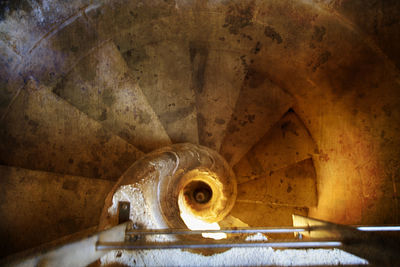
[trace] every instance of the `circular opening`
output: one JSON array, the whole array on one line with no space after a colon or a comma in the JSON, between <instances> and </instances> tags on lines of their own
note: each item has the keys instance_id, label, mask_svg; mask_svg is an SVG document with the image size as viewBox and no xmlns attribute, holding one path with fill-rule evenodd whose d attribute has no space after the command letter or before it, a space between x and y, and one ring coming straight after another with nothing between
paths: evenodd
<instances>
[{"instance_id":1,"label":"circular opening","mask_svg":"<svg viewBox=\"0 0 400 267\"><path fill-rule=\"evenodd\" d=\"M204 204L210 201L210 200L212 196L212 191L209 185L202 183L199 187L194 189L193 193L193 197L197 203Z\"/></svg>"},{"instance_id":2,"label":"circular opening","mask_svg":"<svg viewBox=\"0 0 400 267\"><path fill-rule=\"evenodd\" d=\"M221 178L214 173L206 169L194 169L185 174L180 185L175 188L178 198L178 205L183 221L186 225L195 225L190 220L196 221L196 224L204 223L209 224L217 223L226 217L231 208L226 205L234 203L231 193L227 187L227 184L222 183ZM236 194L236 188L232 188L235 194Z\"/></svg>"},{"instance_id":3,"label":"circular opening","mask_svg":"<svg viewBox=\"0 0 400 267\"><path fill-rule=\"evenodd\" d=\"M209 202L212 198L213 193L211 187L206 183L202 181L192 181L186 186L184 192L185 190L186 199L189 203L196 204L205 204Z\"/></svg>"}]
</instances>

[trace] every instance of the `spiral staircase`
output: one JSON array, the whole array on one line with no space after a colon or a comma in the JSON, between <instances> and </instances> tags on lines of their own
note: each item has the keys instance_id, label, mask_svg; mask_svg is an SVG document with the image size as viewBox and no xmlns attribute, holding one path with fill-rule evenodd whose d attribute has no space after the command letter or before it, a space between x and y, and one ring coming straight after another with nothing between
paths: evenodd
<instances>
[{"instance_id":1,"label":"spiral staircase","mask_svg":"<svg viewBox=\"0 0 400 267\"><path fill-rule=\"evenodd\" d=\"M97 225L105 198L117 179L137 160L152 150L178 143L199 144L218 151L234 170L238 184L237 200L230 214L250 226L292 226L292 214L311 215L341 223L398 223L398 167L399 87L396 50L380 39L374 40L357 17L352 17L354 11L338 1L248 1L244 2L128 1L94 1L75 0L68 3L61 1L17 1L6 6L0 26L1 77L0 124L0 205L1 257L24 250ZM392 34L399 29L380 25L386 41L394 41Z\"/></svg>"}]
</instances>

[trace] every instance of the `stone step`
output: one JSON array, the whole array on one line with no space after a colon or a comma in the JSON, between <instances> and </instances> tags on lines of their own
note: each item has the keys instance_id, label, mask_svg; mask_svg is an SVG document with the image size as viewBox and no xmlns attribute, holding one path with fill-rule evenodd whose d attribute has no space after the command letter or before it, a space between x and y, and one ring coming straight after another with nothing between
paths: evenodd
<instances>
[{"instance_id":1,"label":"stone step","mask_svg":"<svg viewBox=\"0 0 400 267\"><path fill-rule=\"evenodd\" d=\"M176 41L162 41L141 46L133 47L122 54L133 72L141 89L155 112L158 116L161 122L173 143L188 142L198 144L198 138L197 115L195 93L191 87L192 73L192 69L190 59L189 44L186 40Z\"/></svg>"},{"instance_id":2,"label":"stone step","mask_svg":"<svg viewBox=\"0 0 400 267\"><path fill-rule=\"evenodd\" d=\"M172 40L178 37L185 37L183 32L189 31L187 21L181 20L177 14L181 11L185 14L187 12L176 8L176 3L172 2L141 2L126 0L121 1L109 1L98 4L95 7L85 10L85 15L91 22L102 39L113 39L122 52L132 49L134 44L147 44L168 39ZM157 8L154 8L156 4Z\"/></svg>"},{"instance_id":3,"label":"stone step","mask_svg":"<svg viewBox=\"0 0 400 267\"><path fill-rule=\"evenodd\" d=\"M313 207L317 205L317 194L316 175L312 159L308 159L282 169L261 175L257 178L238 185L238 190L237 201L253 201L261 203L283 205L295 207Z\"/></svg>"},{"instance_id":4,"label":"stone step","mask_svg":"<svg viewBox=\"0 0 400 267\"><path fill-rule=\"evenodd\" d=\"M223 50L209 49L205 43L191 43L193 74L193 87L195 88L197 104L199 137L200 144L207 146L215 150L219 150L224 137L227 126L233 114L239 93L244 79L243 70L243 66L240 59L240 54Z\"/></svg>"},{"instance_id":5,"label":"stone step","mask_svg":"<svg viewBox=\"0 0 400 267\"><path fill-rule=\"evenodd\" d=\"M27 56L29 60L26 60L21 68L21 74L26 78L32 76L42 84L51 87L55 86L57 82L77 64L84 57L97 47L102 45L104 41L99 39L96 31L90 24L86 17L80 12L73 16L47 33L39 40L35 44L28 52Z\"/></svg>"},{"instance_id":6,"label":"stone step","mask_svg":"<svg viewBox=\"0 0 400 267\"><path fill-rule=\"evenodd\" d=\"M58 0L45 2L41 1L22 1L9 6L2 13L3 18L1 18L0 29L1 33L0 40L4 40L17 53L22 56L29 54L36 45L47 36L49 36L65 26L71 18L75 18L81 15L82 9L90 7L88 0L72 0L67 2Z\"/></svg>"},{"instance_id":7,"label":"stone step","mask_svg":"<svg viewBox=\"0 0 400 267\"><path fill-rule=\"evenodd\" d=\"M90 10L93 6L88 4L86 0L74 0L67 3L63 1L54 1L43 3L39 1L24 1L14 7L21 10L6 9L7 19L1 20L0 27L1 34L0 39L0 76L1 80L0 112L3 117L10 106L29 77L33 77L42 84L49 86L53 86L61 76L67 72L83 57L93 48L102 43L96 32L89 24L82 11L86 8Z\"/></svg>"},{"instance_id":8,"label":"stone step","mask_svg":"<svg viewBox=\"0 0 400 267\"><path fill-rule=\"evenodd\" d=\"M293 98L279 87L268 79L267 75L254 71L249 71L245 77L245 81L239 95L234 112L228 125L225 137L221 146L220 152L233 167L269 130L289 109L293 104Z\"/></svg>"},{"instance_id":9,"label":"stone step","mask_svg":"<svg viewBox=\"0 0 400 267\"><path fill-rule=\"evenodd\" d=\"M131 74L129 69L114 43L110 41L97 48L84 58L54 87L53 92L60 96L89 116L99 122L105 127L131 144L143 151L148 152L166 145L170 144L170 140L158 118Z\"/></svg>"},{"instance_id":10,"label":"stone step","mask_svg":"<svg viewBox=\"0 0 400 267\"><path fill-rule=\"evenodd\" d=\"M25 168L35 170L40 170L72 175L115 180L137 159L143 155L143 153L119 137L104 129L101 124L90 118L61 98L52 93L49 88L39 85L35 81L31 80L12 105L6 117L1 121L0 134L0 164Z\"/></svg>"},{"instance_id":11,"label":"stone step","mask_svg":"<svg viewBox=\"0 0 400 267\"><path fill-rule=\"evenodd\" d=\"M239 183L242 183L260 176L296 163L311 157L318 151L316 144L301 120L294 111L291 110L283 116L263 138L234 166L234 170Z\"/></svg>"},{"instance_id":12,"label":"stone step","mask_svg":"<svg viewBox=\"0 0 400 267\"><path fill-rule=\"evenodd\" d=\"M189 26L181 22L175 3L169 2L158 3L163 7L153 9L153 3L148 2L139 4L131 1L120 3L114 2L86 12L89 19L101 38L112 39L123 56L139 86L157 115L173 143L186 142L199 144L197 120L196 97L192 85L193 73L190 55L190 33ZM116 23L116 19L121 19L120 23Z\"/></svg>"},{"instance_id":13,"label":"stone step","mask_svg":"<svg viewBox=\"0 0 400 267\"><path fill-rule=\"evenodd\" d=\"M297 214L307 216L308 212L308 208L294 207L281 206L277 205L254 202L248 201L240 201L239 199L236 203L231 212L231 215L239 219L243 222L247 224L251 227L272 227L291 226L293 225L292 218L292 214Z\"/></svg>"},{"instance_id":14,"label":"stone step","mask_svg":"<svg viewBox=\"0 0 400 267\"><path fill-rule=\"evenodd\" d=\"M111 181L37 171L0 165L0 193L1 197L0 208L0 226L1 252L0 257L37 246L90 227L97 225L101 211L104 205L104 200L114 183Z\"/></svg>"},{"instance_id":15,"label":"stone step","mask_svg":"<svg viewBox=\"0 0 400 267\"><path fill-rule=\"evenodd\" d=\"M3 118L8 111L8 109L12 102L18 94L21 89L24 85L23 79L18 73L18 69L21 64L22 60L21 56L14 52L13 49L0 40L0 119Z\"/></svg>"}]
</instances>

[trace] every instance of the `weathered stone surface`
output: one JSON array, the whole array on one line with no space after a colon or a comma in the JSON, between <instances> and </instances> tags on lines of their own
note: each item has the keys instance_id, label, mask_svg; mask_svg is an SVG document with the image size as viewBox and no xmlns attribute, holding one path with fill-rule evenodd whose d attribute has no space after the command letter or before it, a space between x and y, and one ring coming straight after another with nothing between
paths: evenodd
<instances>
[{"instance_id":1,"label":"weathered stone surface","mask_svg":"<svg viewBox=\"0 0 400 267\"><path fill-rule=\"evenodd\" d=\"M98 122L94 121L46 88L37 85L32 80L27 87L23 90L12 106L10 111L1 123L0 140L0 160L1 164L26 168L36 170L42 170L59 173L106 179L116 179L143 153L123 140L104 129Z\"/></svg>"},{"instance_id":2,"label":"weathered stone surface","mask_svg":"<svg viewBox=\"0 0 400 267\"><path fill-rule=\"evenodd\" d=\"M119 136L141 150L147 152L164 146L170 144L170 140L168 136L149 103L140 89L120 53L112 42L108 42L99 47L81 61L54 87L53 92L60 96L85 113L90 117L98 121L113 133Z\"/></svg>"},{"instance_id":3,"label":"weathered stone surface","mask_svg":"<svg viewBox=\"0 0 400 267\"><path fill-rule=\"evenodd\" d=\"M58 30L58 28L70 18L79 14L80 10L86 8L93 1L87 0L72 0L67 2L55 0L32 1L16 0L14 1L7 1L2 8L3 14L0 14L0 31L2 34L0 39L6 42L9 46L13 47L16 52L22 56L28 54L33 47L44 37Z\"/></svg>"},{"instance_id":4,"label":"weathered stone surface","mask_svg":"<svg viewBox=\"0 0 400 267\"><path fill-rule=\"evenodd\" d=\"M123 0L121 1L99 1L100 3L92 8L85 9L85 13L98 33L103 38L108 38L112 37L121 50L123 52L132 48L132 44L137 42L144 44L151 42L157 42L171 37L172 29L174 34L183 34L175 29L187 29L187 25L177 23L178 15L177 2L169 1L160 2L131 0ZM146 25L144 30L143 25Z\"/></svg>"},{"instance_id":5,"label":"weathered stone surface","mask_svg":"<svg viewBox=\"0 0 400 267\"><path fill-rule=\"evenodd\" d=\"M242 88L231 119L228 125L223 143L222 143L220 152L228 161L232 166L236 164L268 131L288 110L293 104L293 98L272 82L261 73L253 73L250 71L247 79Z\"/></svg>"},{"instance_id":6,"label":"weathered stone surface","mask_svg":"<svg viewBox=\"0 0 400 267\"><path fill-rule=\"evenodd\" d=\"M224 54L240 54L246 85L251 84L256 88L265 80L269 80L293 96L296 110L318 145L318 149L313 158L318 177L318 208L310 208L310 216L339 223L366 224L399 223L399 148L400 144L399 51L399 2L392 0L388 1L362 0L349 1L329 0L301 1L285 0L204 2L170 1L114 1L107 1L109 12L102 5L85 10L84 15L74 20L87 23L86 15L91 23L70 31L73 19L44 38L32 52L32 57L22 58L27 67L22 73L24 78L32 76L48 84L53 84L91 50L101 44L99 40L104 37L113 40L128 62L137 79L147 79L149 85L166 101L171 100L165 96L170 86L154 86L151 82L152 77L143 78L140 72L150 73L153 67L173 78L165 82L173 84L172 80L179 80L176 94L186 98L186 88L193 89L193 80L198 81L202 71L195 71L198 75L190 77L197 65L190 62L190 42L204 42L209 51L219 51ZM242 205L238 208L250 219L262 222L271 210ZM28 33L32 29L25 23L19 24L11 18L8 27ZM26 49L12 39L1 39L17 54ZM38 36L32 39L27 35L25 47L30 48ZM268 130L264 120L259 120L256 126ZM243 152L242 156L264 135L265 131ZM182 108L198 104L197 100L182 104ZM238 136L229 146L240 145L241 141ZM151 104L163 114L166 108ZM170 74L174 70L184 70L181 75ZM285 111L275 110L276 116L281 117ZM192 62L201 62L204 57L194 58ZM157 51L159 45L171 48ZM237 112L244 116L245 111L239 107ZM176 132L181 125L170 125ZM210 103L209 107L213 112L218 109ZM21 136L26 132L22 127L18 130ZM141 62L145 62L146 68L140 68ZM153 84L163 84L164 78ZM211 123L213 115L206 113ZM229 70L226 77L232 77ZM156 104L165 101L157 99ZM173 67L160 67L168 64ZM243 140L249 137L243 134Z\"/></svg>"},{"instance_id":7,"label":"weathered stone surface","mask_svg":"<svg viewBox=\"0 0 400 267\"><path fill-rule=\"evenodd\" d=\"M164 8L155 10L152 3L141 4L134 2L129 2L124 11L117 8L118 4L106 6L102 9L94 10L88 13L90 20L101 36L108 35L113 37L114 42L122 54L133 74L135 79L161 122L173 143L185 142L198 143L197 115L195 93L192 84L193 71L190 54L189 30L187 26L176 13L175 6L168 2L163 4ZM113 30L115 16L126 16L126 21L119 31ZM145 32L140 26L142 22L147 25Z\"/></svg>"},{"instance_id":8,"label":"weathered stone surface","mask_svg":"<svg viewBox=\"0 0 400 267\"><path fill-rule=\"evenodd\" d=\"M221 145L226 129L234 111L244 77L243 70L239 53L232 53L222 50L209 50L205 45L200 47L194 43L191 48L193 52L192 61L193 70L192 85L195 90L196 94L198 116L197 118L198 122L199 138L200 144L210 147L218 151Z\"/></svg>"},{"instance_id":9,"label":"weathered stone surface","mask_svg":"<svg viewBox=\"0 0 400 267\"><path fill-rule=\"evenodd\" d=\"M390 60L394 62L398 69L400 68L400 52L397 45L400 43L400 31L399 10L399 3L395 0L384 1L368 0L355 0L353 1L333 1L329 3L331 1L324 1L327 9L338 13L342 17L347 19L358 28L375 43Z\"/></svg>"},{"instance_id":10,"label":"weathered stone surface","mask_svg":"<svg viewBox=\"0 0 400 267\"><path fill-rule=\"evenodd\" d=\"M307 130L305 126L298 116L292 111L287 112L280 121L277 123L271 129L234 167L234 168L239 184L255 178L259 176L285 167L301 161L310 158L318 152L317 146Z\"/></svg>"},{"instance_id":11,"label":"weathered stone surface","mask_svg":"<svg viewBox=\"0 0 400 267\"><path fill-rule=\"evenodd\" d=\"M61 76L67 73L74 67L77 62L83 58L93 49L102 44L96 32L85 17L80 14L70 18L54 31L47 35L31 49L31 53L26 57L30 59L26 61L23 67L22 74L26 77L32 76L43 84L49 86L54 86Z\"/></svg>"},{"instance_id":12,"label":"weathered stone surface","mask_svg":"<svg viewBox=\"0 0 400 267\"><path fill-rule=\"evenodd\" d=\"M301 208L289 207L266 204L237 201L231 212L232 216L233 216L248 224L249 226L254 227L265 227L288 226L292 226L292 214L295 214L307 216L308 212L308 208Z\"/></svg>"},{"instance_id":13,"label":"weathered stone surface","mask_svg":"<svg viewBox=\"0 0 400 267\"><path fill-rule=\"evenodd\" d=\"M85 229L98 224L99 217L104 204L104 199L113 186L113 182L104 180L65 175L10 167L0 165L0 228L1 250L0 257L11 253L30 248Z\"/></svg>"},{"instance_id":14,"label":"weathered stone surface","mask_svg":"<svg viewBox=\"0 0 400 267\"><path fill-rule=\"evenodd\" d=\"M80 10L88 7L90 1L80 0L74 0L67 3L60 1L15 1L15 3L5 3L3 20L0 20L1 61L5 61L5 66L1 70L1 87L2 91L0 113L4 112L23 85L24 81L32 77L48 85L58 79L62 73L67 70L92 47L97 44L96 34L87 23L86 19L81 16ZM83 38L86 42L81 42Z\"/></svg>"},{"instance_id":15,"label":"weathered stone surface","mask_svg":"<svg viewBox=\"0 0 400 267\"><path fill-rule=\"evenodd\" d=\"M130 68L135 71L139 85L164 127L173 143L185 142L198 143L197 113L194 90L191 87L191 77L192 73L190 61L189 43L185 41L179 42L166 41L141 47L139 51L143 54L141 60L136 60L137 55L135 51L127 52L123 54Z\"/></svg>"},{"instance_id":16,"label":"weathered stone surface","mask_svg":"<svg viewBox=\"0 0 400 267\"><path fill-rule=\"evenodd\" d=\"M23 87L24 83L23 79L18 73L19 67L23 59L11 49L11 48L1 41L0 42L0 118L2 118L7 110L13 98L18 94L19 90Z\"/></svg>"},{"instance_id":17,"label":"weathered stone surface","mask_svg":"<svg viewBox=\"0 0 400 267\"><path fill-rule=\"evenodd\" d=\"M317 192L316 175L313 163L311 159L308 159L286 168L261 175L257 178L238 185L238 195L237 200L244 201L252 201L265 204L274 204L298 207L313 207L317 205Z\"/></svg>"}]
</instances>

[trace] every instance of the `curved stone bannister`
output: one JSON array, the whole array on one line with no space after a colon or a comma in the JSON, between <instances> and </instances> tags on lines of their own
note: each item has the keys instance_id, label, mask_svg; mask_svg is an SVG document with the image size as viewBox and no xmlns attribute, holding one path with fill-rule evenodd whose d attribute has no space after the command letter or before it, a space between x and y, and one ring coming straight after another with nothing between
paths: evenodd
<instances>
[{"instance_id":1,"label":"curved stone bannister","mask_svg":"<svg viewBox=\"0 0 400 267\"><path fill-rule=\"evenodd\" d=\"M217 152L205 147L186 143L188 144L177 144L154 151L137 161L121 176L107 197L100 221L100 231L118 224L118 202L125 201L131 203L131 220L139 227L146 229L153 229L176 228L181 229L189 227L183 218L193 217L206 223L217 223L223 220L230 212L235 202L237 192L235 175L227 163Z\"/></svg>"}]
</instances>

